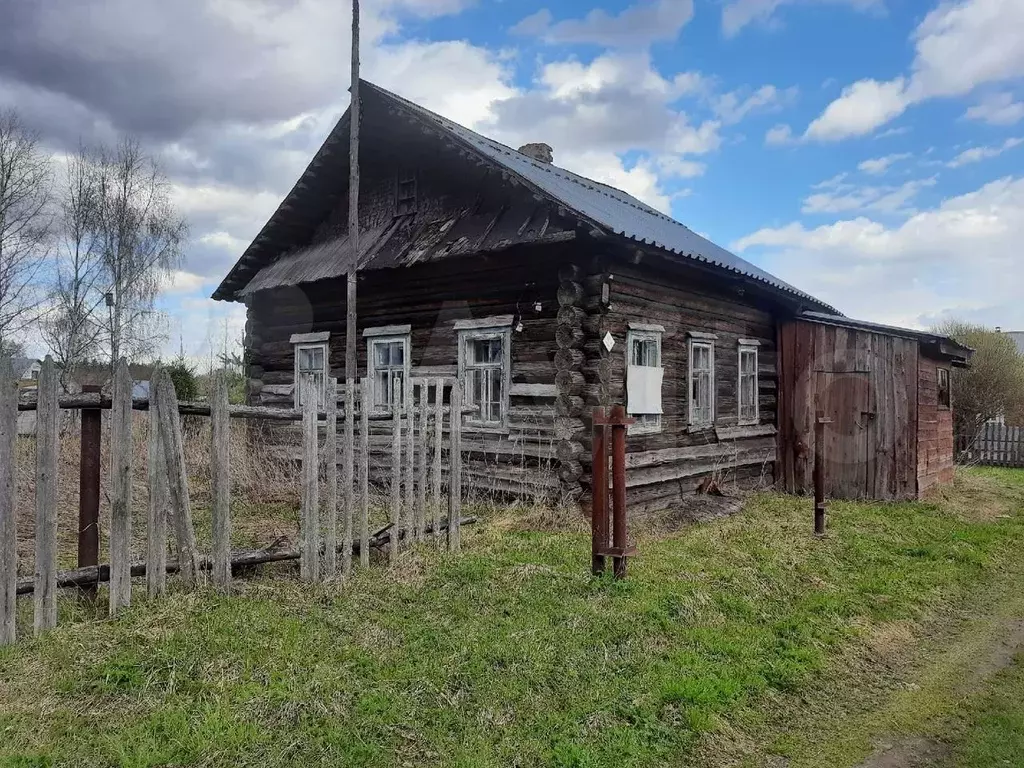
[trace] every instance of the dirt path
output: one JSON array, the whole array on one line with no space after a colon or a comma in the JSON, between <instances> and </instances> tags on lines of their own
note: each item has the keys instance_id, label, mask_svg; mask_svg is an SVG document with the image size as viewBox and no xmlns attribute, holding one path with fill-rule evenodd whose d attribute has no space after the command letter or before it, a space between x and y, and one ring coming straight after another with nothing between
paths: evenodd
<instances>
[{"instance_id":1,"label":"dirt path","mask_svg":"<svg viewBox=\"0 0 1024 768\"><path fill-rule=\"evenodd\" d=\"M933 738L919 735L891 741L877 741L875 752L866 760L857 768L914 768L939 765L949 758L952 752L952 745ZM964 687L958 691L964 699L970 698L983 690L987 681L994 675L1009 666L1017 655L1024 650L1024 618L1013 618L1006 622L1005 631L985 653L978 656L965 681Z\"/></svg>"}]
</instances>

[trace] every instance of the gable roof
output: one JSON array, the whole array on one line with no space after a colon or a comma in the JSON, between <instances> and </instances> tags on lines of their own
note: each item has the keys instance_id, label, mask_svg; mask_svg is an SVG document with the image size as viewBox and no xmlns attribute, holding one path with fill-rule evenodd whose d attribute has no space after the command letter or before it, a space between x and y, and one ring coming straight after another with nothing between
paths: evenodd
<instances>
[{"instance_id":1,"label":"gable roof","mask_svg":"<svg viewBox=\"0 0 1024 768\"><path fill-rule=\"evenodd\" d=\"M513 149L483 136L367 81L359 81L367 94L382 100L389 109L401 111L500 170L513 175L517 180L596 228L626 239L638 245L656 248L686 260L707 265L754 280L805 302L809 308L835 313L835 309L710 241L625 192L549 164L541 163ZM216 299L233 299L266 262L261 263L260 254L286 224L289 212L297 207L333 154L336 165L347 167L348 160L338 146L348 133L348 116L346 112L288 196L212 296ZM274 253L270 260L282 254Z\"/></svg>"}]
</instances>

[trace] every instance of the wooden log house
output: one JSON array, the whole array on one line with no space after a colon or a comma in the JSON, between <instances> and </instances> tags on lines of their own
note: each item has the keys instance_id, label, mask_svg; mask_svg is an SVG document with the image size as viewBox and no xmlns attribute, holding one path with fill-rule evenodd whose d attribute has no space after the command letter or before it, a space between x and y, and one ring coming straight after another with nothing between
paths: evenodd
<instances>
[{"instance_id":1,"label":"wooden log house","mask_svg":"<svg viewBox=\"0 0 1024 768\"><path fill-rule=\"evenodd\" d=\"M343 378L346 307L345 277L355 257L359 272L358 298L359 374L373 379L373 409L391 409L393 382L421 376L459 377L467 404L478 409L464 419L465 479L471 486L532 497L585 500L589 494L590 458L589 410L594 406L624 403L637 421L629 430L628 497L633 508L658 508L676 503L710 475L741 482L774 482L781 380L777 347L782 327L807 312L840 318L836 310L712 243L624 192L555 167L547 145L529 145L519 151L503 146L363 80L359 255L353 256L347 238L348 114L342 117L295 186L213 295L217 299L246 302L246 347L251 405L297 405L296 377L310 376L325 399L328 379ZM388 463L386 434L371 445L377 467Z\"/></svg>"}]
</instances>

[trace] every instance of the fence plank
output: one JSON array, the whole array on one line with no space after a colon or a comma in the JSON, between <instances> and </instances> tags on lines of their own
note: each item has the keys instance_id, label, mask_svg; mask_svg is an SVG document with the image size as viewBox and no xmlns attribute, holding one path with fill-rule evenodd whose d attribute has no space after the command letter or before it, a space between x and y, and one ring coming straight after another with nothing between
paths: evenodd
<instances>
[{"instance_id":1,"label":"fence plank","mask_svg":"<svg viewBox=\"0 0 1024 768\"><path fill-rule=\"evenodd\" d=\"M432 499L431 510L433 535L435 542L440 541L440 521L442 517L441 489L443 441L444 425L444 380L439 378L434 380L435 394L432 470Z\"/></svg>"},{"instance_id":2,"label":"fence plank","mask_svg":"<svg viewBox=\"0 0 1024 768\"><path fill-rule=\"evenodd\" d=\"M302 383L303 423L303 454L301 471L302 483L302 494L300 520L300 578L309 581L317 581L319 577L319 553L320 547L319 524L319 459L317 392L311 381L305 379Z\"/></svg>"},{"instance_id":3,"label":"fence plank","mask_svg":"<svg viewBox=\"0 0 1024 768\"><path fill-rule=\"evenodd\" d=\"M404 475L405 521L407 536L407 541L413 541L417 538L416 523L414 478L415 472L415 459L416 451L414 398L415 380L409 380L405 389L404 409L405 413L405 427L407 432L406 451L404 466Z\"/></svg>"},{"instance_id":4,"label":"fence plank","mask_svg":"<svg viewBox=\"0 0 1024 768\"><path fill-rule=\"evenodd\" d=\"M419 431L420 447L418 470L416 509L417 519L417 541L424 541L427 527L426 503L427 495L429 442L428 437L429 405L429 380L422 379L419 386L420 398L419 414L420 418L420 427Z\"/></svg>"},{"instance_id":5,"label":"fence plank","mask_svg":"<svg viewBox=\"0 0 1024 768\"><path fill-rule=\"evenodd\" d=\"M368 481L369 469L369 416L372 382L368 377L362 380L360 409L361 413L361 431L360 484L360 562L363 567L369 567L369 485Z\"/></svg>"},{"instance_id":6,"label":"fence plank","mask_svg":"<svg viewBox=\"0 0 1024 768\"><path fill-rule=\"evenodd\" d=\"M343 533L342 570L344 577L351 575L352 565L353 522L355 509L354 490L355 408L355 395L356 381L353 377L346 380L345 393L345 440L343 458Z\"/></svg>"},{"instance_id":7,"label":"fence plank","mask_svg":"<svg viewBox=\"0 0 1024 768\"><path fill-rule=\"evenodd\" d=\"M215 375L211 403L211 441L213 512L212 530L213 534L212 575L213 585L226 590L231 584L231 507L230 419L227 381L224 372L220 371Z\"/></svg>"},{"instance_id":8,"label":"fence plank","mask_svg":"<svg viewBox=\"0 0 1024 768\"><path fill-rule=\"evenodd\" d=\"M396 533L391 538L389 548L389 558L393 562L397 559L398 547L398 538L397 534L400 525L401 505L402 434L401 429L401 383L396 378L393 384L391 408L392 420L392 473L391 496L391 520L392 530Z\"/></svg>"},{"instance_id":9,"label":"fence plank","mask_svg":"<svg viewBox=\"0 0 1024 768\"><path fill-rule=\"evenodd\" d=\"M0 646L14 643L16 639L16 596L17 574L16 522L16 450L18 401L19 387L9 356L0 356Z\"/></svg>"},{"instance_id":10,"label":"fence plank","mask_svg":"<svg viewBox=\"0 0 1024 768\"><path fill-rule=\"evenodd\" d=\"M167 468L159 427L159 402L153 389L153 401L149 414L149 431L147 469L149 494L147 512L147 590L150 597L158 597L166 592L167 531L167 516L169 503L169 494ZM151 386L155 386L156 373L153 375Z\"/></svg>"},{"instance_id":11,"label":"fence plank","mask_svg":"<svg viewBox=\"0 0 1024 768\"><path fill-rule=\"evenodd\" d=\"M191 509L181 424L175 387L166 370L161 370L154 382L159 400L159 429L166 469L180 572L186 583L197 584L200 576L199 557Z\"/></svg>"},{"instance_id":12,"label":"fence plank","mask_svg":"<svg viewBox=\"0 0 1024 768\"><path fill-rule=\"evenodd\" d=\"M132 460L133 456L131 395L133 383L126 359L122 359L116 366L113 383L110 428L111 515L109 541L110 568L109 613L115 617L121 608L131 606L131 593L132 489Z\"/></svg>"},{"instance_id":13,"label":"fence plank","mask_svg":"<svg viewBox=\"0 0 1024 768\"><path fill-rule=\"evenodd\" d=\"M35 563L34 578L34 631L36 636L57 625L56 586L57 482L58 434L58 378L52 358L47 356L42 366L38 381L38 403L36 427Z\"/></svg>"},{"instance_id":14,"label":"fence plank","mask_svg":"<svg viewBox=\"0 0 1024 768\"><path fill-rule=\"evenodd\" d=\"M450 432L450 457L451 475L449 481L449 499L448 544L450 552L458 552L461 548L461 532L460 523L461 517L462 483L461 429L462 425L461 406L463 402L461 383L456 379L451 387Z\"/></svg>"},{"instance_id":15,"label":"fence plank","mask_svg":"<svg viewBox=\"0 0 1024 768\"><path fill-rule=\"evenodd\" d=\"M337 527L339 507L338 502L338 461L337 438L338 429L337 378L329 378L327 387L328 397L326 405L326 420L323 461L325 466L325 501L323 513L324 548L324 579L333 579L337 574Z\"/></svg>"}]
</instances>

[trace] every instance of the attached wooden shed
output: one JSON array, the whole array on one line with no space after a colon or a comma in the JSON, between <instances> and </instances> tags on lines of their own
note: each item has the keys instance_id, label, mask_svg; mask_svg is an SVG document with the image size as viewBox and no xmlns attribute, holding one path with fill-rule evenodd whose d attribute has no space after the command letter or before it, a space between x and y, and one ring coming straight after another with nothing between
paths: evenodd
<instances>
[{"instance_id":1,"label":"attached wooden shed","mask_svg":"<svg viewBox=\"0 0 1024 768\"><path fill-rule=\"evenodd\" d=\"M919 499L931 486L952 480L954 458L950 367L967 366L972 350L934 334L858 321L814 312L806 312L779 325L778 345L780 380L777 477L787 492L808 493L813 492L814 424L818 413L829 421L824 426L826 493L836 499Z\"/></svg>"}]
</instances>

